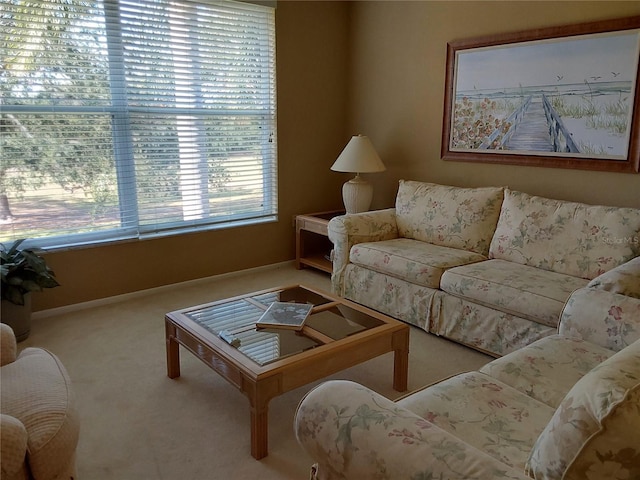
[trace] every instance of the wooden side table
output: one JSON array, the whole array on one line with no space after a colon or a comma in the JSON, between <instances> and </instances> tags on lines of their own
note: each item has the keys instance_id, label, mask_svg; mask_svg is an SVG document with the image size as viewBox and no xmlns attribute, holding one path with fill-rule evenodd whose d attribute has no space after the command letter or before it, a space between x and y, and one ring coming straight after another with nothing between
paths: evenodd
<instances>
[{"instance_id":1,"label":"wooden side table","mask_svg":"<svg viewBox=\"0 0 640 480\"><path fill-rule=\"evenodd\" d=\"M328 223L334 217L345 214L345 210L335 210L337 211L320 212L301 215L296 216L296 268L300 269L306 266L327 272L332 274L332 263L330 259L330 253L332 248L332 244L328 237Z\"/></svg>"}]
</instances>

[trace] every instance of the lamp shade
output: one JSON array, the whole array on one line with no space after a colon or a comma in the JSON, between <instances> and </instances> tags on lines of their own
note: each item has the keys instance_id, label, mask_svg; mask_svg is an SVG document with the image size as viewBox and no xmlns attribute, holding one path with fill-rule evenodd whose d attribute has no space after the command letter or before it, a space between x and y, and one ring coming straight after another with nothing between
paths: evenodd
<instances>
[{"instance_id":1,"label":"lamp shade","mask_svg":"<svg viewBox=\"0 0 640 480\"><path fill-rule=\"evenodd\" d=\"M367 173L380 172L386 169L368 137L363 135L353 136L332 166L331 170L340 172L361 173Z\"/></svg>"}]
</instances>

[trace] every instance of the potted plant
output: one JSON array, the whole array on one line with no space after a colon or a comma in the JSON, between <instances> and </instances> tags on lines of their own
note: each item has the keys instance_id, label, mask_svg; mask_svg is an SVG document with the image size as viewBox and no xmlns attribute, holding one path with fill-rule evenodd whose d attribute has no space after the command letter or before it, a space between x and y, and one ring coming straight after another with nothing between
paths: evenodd
<instances>
[{"instance_id":1,"label":"potted plant","mask_svg":"<svg viewBox=\"0 0 640 480\"><path fill-rule=\"evenodd\" d=\"M18 341L26 339L30 333L31 317L31 292L59 286L54 273L40 255L38 249L31 248L19 249L25 239L16 240L8 250L4 244L0 244L1 290L2 303L1 318L2 323L6 323L12 327Z\"/></svg>"}]
</instances>

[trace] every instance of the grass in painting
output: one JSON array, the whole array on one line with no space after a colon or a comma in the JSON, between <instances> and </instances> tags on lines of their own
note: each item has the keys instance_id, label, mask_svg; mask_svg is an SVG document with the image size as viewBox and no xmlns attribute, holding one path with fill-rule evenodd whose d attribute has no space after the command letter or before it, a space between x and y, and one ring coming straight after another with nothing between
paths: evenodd
<instances>
[{"instance_id":1,"label":"grass in painting","mask_svg":"<svg viewBox=\"0 0 640 480\"><path fill-rule=\"evenodd\" d=\"M586 125L595 130L603 130L615 134L622 135L627 131L628 110L627 99L619 98L614 101L610 100L597 102L594 98L583 95L580 102L569 103L564 96L554 96L551 100L552 105L561 117L581 119L582 118L586 119Z\"/></svg>"},{"instance_id":2,"label":"grass in painting","mask_svg":"<svg viewBox=\"0 0 640 480\"><path fill-rule=\"evenodd\" d=\"M601 145L596 146L590 143L586 142L579 142L578 149L579 147L580 152L584 154L588 154L594 156L601 155L605 155L608 153L605 148Z\"/></svg>"}]
</instances>

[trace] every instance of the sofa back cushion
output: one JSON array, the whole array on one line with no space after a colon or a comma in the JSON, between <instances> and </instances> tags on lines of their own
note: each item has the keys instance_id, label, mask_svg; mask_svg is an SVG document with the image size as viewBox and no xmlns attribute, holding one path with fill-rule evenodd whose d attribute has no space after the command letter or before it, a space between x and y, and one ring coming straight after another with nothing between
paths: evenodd
<instances>
[{"instance_id":1,"label":"sofa back cushion","mask_svg":"<svg viewBox=\"0 0 640 480\"><path fill-rule=\"evenodd\" d=\"M489 256L587 279L591 279L635 257L640 255L640 209L599 206L549 199L506 189L499 221L491 243Z\"/></svg>"},{"instance_id":2,"label":"sofa back cushion","mask_svg":"<svg viewBox=\"0 0 640 480\"><path fill-rule=\"evenodd\" d=\"M534 445L526 466L528 475L536 479L551 479L580 480L592 478L640 478L640 339L609 358L593 369L578 381L565 397Z\"/></svg>"},{"instance_id":3,"label":"sofa back cushion","mask_svg":"<svg viewBox=\"0 0 640 480\"><path fill-rule=\"evenodd\" d=\"M488 254L489 246L499 217L503 196L503 187L463 188L422 182L401 180L396 200L396 218L399 236L448 247L462 249L484 255Z\"/></svg>"}]
</instances>

